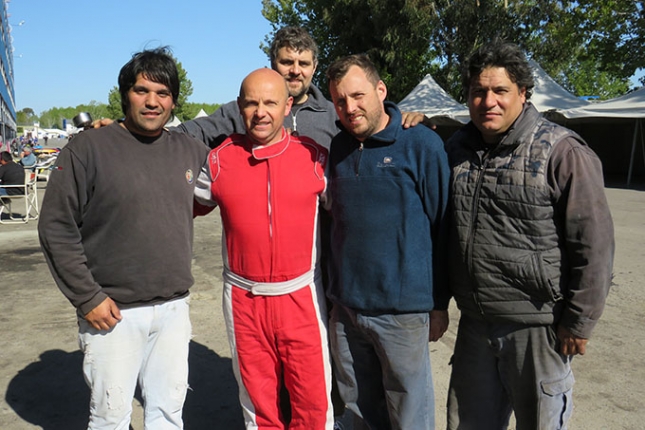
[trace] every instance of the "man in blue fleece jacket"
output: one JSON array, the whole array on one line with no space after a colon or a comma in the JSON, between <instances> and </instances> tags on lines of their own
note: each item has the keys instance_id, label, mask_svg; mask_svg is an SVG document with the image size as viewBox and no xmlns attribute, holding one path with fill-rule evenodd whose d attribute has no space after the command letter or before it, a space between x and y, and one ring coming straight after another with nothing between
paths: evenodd
<instances>
[{"instance_id":1,"label":"man in blue fleece jacket","mask_svg":"<svg viewBox=\"0 0 645 430\"><path fill-rule=\"evenodd\" d=\"M395 104L385 101L387 90L370 60L365 55L352 55L336 61L328 70L329 88L341 126L341 132L332 140L329 169L332 224L331 237L330 298L333 303L330 324L331 344L341 396L360 422L354 427L377 429L434 429L434 398L427 340L437 341L447 329L449 293L442 258L447 227L444 217L448 200L449 167L441 139L427 127L402 128L401 113Z\"/></svg>"}]
</instances>

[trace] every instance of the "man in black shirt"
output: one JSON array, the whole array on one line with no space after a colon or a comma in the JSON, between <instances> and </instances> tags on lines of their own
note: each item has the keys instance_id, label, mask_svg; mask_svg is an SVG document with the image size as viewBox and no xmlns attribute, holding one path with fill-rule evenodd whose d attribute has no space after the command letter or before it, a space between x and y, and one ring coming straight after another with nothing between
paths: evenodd
<instances>
[{"instance_id":1,"label":"man in black shirt","mask_svg":"<svg viewBox=\"0 0 645 430\"><path fill-rule=\"evenodd\" d=\"M23 194L24 190L18 187L4 188L3 185L24 185L25 175L23 167L14 162L10 152L2 152L0 156L0 196L7 195L16 195Z\"/></svg>"}]
</instances>

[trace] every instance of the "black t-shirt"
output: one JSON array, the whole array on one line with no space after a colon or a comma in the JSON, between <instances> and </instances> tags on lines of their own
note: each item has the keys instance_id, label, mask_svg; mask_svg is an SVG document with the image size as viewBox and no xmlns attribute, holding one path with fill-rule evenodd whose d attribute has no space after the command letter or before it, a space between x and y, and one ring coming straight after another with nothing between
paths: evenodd
<instances>
[{"instance_id":1,"label":"black t-shirt","mask_svg":"<svg viewBox=\"0 0 645 430\"><path fill-rule=\"evenodd\" d=\"M0 185L23 185L25 181L25 177L24 168L20 165L14 162L10 162L0 166ZM24 194L24 189L18 188L7 188L6 190L8 195L15 195Z\"/></svg>"}]
</instances>

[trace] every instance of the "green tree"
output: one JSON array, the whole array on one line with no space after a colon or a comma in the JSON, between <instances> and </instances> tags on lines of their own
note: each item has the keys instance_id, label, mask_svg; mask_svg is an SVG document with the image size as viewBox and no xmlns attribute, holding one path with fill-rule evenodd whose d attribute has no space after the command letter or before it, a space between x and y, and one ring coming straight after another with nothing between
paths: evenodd
<instances>
[{"instance_id":1,"label":"green tree","mask_svg":"<svg viewBox=\"0 0 645 430\"><path fill-rule=\"evenodd\" d=\"M63 119L72 119L79 111L78 107L55 107L48 110L41 112L40 117L40 128L62 128Z\"/></svg>"},{"instance_id":2,"label":"green tree","mask_svg":"<svg viewBox=\"0 0 645 430\"><path fill-rule=\"evenodd\" d=\"M219 108L220 104L196 103L190 102L186 102L184 105L183 113L185 117L185 120L189 120L195 118L198 113L202 110L209 115Z\"/></svg>"},{"instance_id":3,"label":"green tree","mask_svg":"<svg viewBox=\"0 0 645 430\"><path fill-rule=\"evenodd\" d=\"M190 96L192 95L193 91L192 81L188 77L186 70L182 66L181 62L176 61L178 72L180 84L180 91L178 101L174 110L174 114L181 122L188 120L192 118L185 114L184 110L184 106Z\"/></svg>"},{"instance_id":4,"label":"green tree","mask_svg":"<svg viewBox=\"0 0 645 430\"><path fill-rule=\"evenodd\" d=\"M38 121L38 118L32 108L26 107L16 113L16 120L17 124L26 125L32 125L34 121Z\"/></svg>"},{"instance_id":5,"label":"green tree","mask_svg":"<svg viewBox=\"0 0 645 430\"><path fill-rule=\"evenodd\" d=\"M108 107L105 103L101 103L93 100L89 104L85 104L77 106L77 112L86 112L90 114L93 119L98 119L108 117Z\"/></svg>"},{"instance_id":6,"label":"green tree","mask_svg":"<svg viewBox=\"0 0 645 430\"><path fill-rule=\"evenodd\" d=\"M428 36L431 30L430 23L432 9L428 1L416 0L311 0L307 1L295 0L282 0L278 2L263 0L263 15L271 22L273 33L266 39L264 47L268 51L267 45L275 32L284 25L301 25L309 31L317 42L320 50L316 81L324 92L327 92L324 73L331 62L345 54L366 53L375 64L388 88L389 98L398 101L429 71L430 58Z\"/></svg>"},{"instance_id":7,"label":"green tree","mask_svg":"<svg viewBox=\"0 0 645 430\"><path fill-rule=\"evenodd\" d=\"M109 92L108 94L107 117L115 120L123 117L123 113L121 105L121 97L119 92L118 87L114 86Z\"/></svg>"},{"instance_id":8,"label":"green tree","mask_svg":"<svg viewBox=\"0 0 645 430\"><path fill-rule=\"evenodd\" d=\"M599 99L603 100L611 98L627 93L630 85L629 80L617 78L606 71L602 71L600 66L592 60L588 60L581 63L572 64L562 72L563 76L561 80L564 87L577 96L598 96Z\"/></svg>"},{"instance_id":9,"label":"green tree","mask_svg":"<svg viewBox=\"0 0 645 430\"><path fill-rule=\"evenodd\" d=\"M263 0L263 14L271 23L273 31L265 40L264 48L277 29L285 25L300 25L308 29L321 48L318 80L330 62L340 55L361 52L368 53L383 76L393 100L399 100L409 92L425 73L431 72L438 83L456 98L462 100L460 65L475 48L488 41L499 38L517 43L559 82L578 94L586 92L578 72L579 67L592 67L588 75L601 79L594 91L606 97L617 96L634 71L645 66L643 45L645 32L644 1L622 0L433 0Z\"/></svg>"}]
</instances>

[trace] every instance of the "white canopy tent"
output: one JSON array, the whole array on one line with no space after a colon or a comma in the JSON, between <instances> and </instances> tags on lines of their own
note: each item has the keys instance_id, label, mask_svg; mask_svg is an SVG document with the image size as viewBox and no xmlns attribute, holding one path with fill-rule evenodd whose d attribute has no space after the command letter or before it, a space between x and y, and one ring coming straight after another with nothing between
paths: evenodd
<instances>
[{"instance_id":1,"label":"white canopy tent","mask_svg":"<svg viewBox=\"0 0 645 430\"><path fill-rule=\"evenodd\" d=\"M443 122L465 124L470 120L468 110L466 106L458 102L437 84L429 73L398 105L403 110L421 112L434 119L439 124ZM533 60L529 60L529 64L532 70L535 84L530 102L541 112L581 108L589 105L589 103L571 94L556 82Z\"/></svg>"},{"instance_id":2,"label":"white canopy tent","mask_svg":"<svg viewBox=\"0 0 645 430\"><path fill-rule=\"evenodd\" d=\"M169 120L165 125L165 127L176 127L181 124L181 121L174 115L172 115L169 119Z\"/></svg>"},{"instance_id":3,"label":"white canopy tent","mask_svg":"<svg viewBox=\"0 0 645 430\"><path fill-rule=\"evenodd\" d=\"M645 119L645 88L615 99L598 103L592 103L574 96L556 82L533 60L528 60L532 70L535 84L530 102L550 119L574 129L588 142L601 158L608 173L622 173L628 170L627 182L629 186L635 165L635 157L639 135L643 151L643 159L645 164L645 140L642 123ZM459 127L469 121L469 113L467 107L456 101L438 85L431 75L427 75L399 104L401 110L423 112L438 125L437 131L445 140ZM624 161L629 158L629 167L627 170ZM631 152L625 143L631 141Z\"/></svg>"},{"instance_id":4,"label":"white canopy tent","mask_svg":"<svg viewBox=\"0 0 645 430\"><path fill-rule=\"evenodd\" d=\"M528 60L533 73L534 83L533 93L529 101L541 112L579 108L589 105L589 102L581 99L570 93L549 76L534 60Z\"/></svg>"},{"instance_id":5,"label":"white canopy tent","mask_svg":"<svg viewBox=\"0 0 645 430\"><path fill-rule=\"evenodd\" d=\"M568 119L574 119L594 117L613 118L645 118L645 88L640 89L619 97L605 101L596 103L588 104L583 107L559 110L559 114Z\"/></svg>"},{"instance_id":6,"label":"white canopy tent","mask_svg":"<svg viewBox=\"0 0 645 430\"><path fill-rule=\"evenodd\" d=\"M584 134L585 139L590 140L599 139L599 134L604 133L603 139L610 142L601 142L611 147L612 155L620 157L620 148L614 143L620 140L620 135L625 133L625 129L633 125L633 132L630 132L631 146L629 153L629 161L627 177L627 185L631 184L639 138L645 164L645 136L643 136L643 121L645 117L645 87L625 95L605 101L596 103L591 103L583 107L560 110L554 113L553 119L577 130L594 130Z\"/></svg>"},{"instance_id":7,"label":"white canopy tent","mask_svg":"<svg viewBox=\"0 0 645 430\"><path fill-rule=\"evenodd\" d=\"M401 110L415 112L422 112L429 118L434 119L437 124L454 125L466 124L470 120L468 109L463 104L459 103L437 84L429 73L422 80L398 105Z\"/></svg>"}]
</instances>

